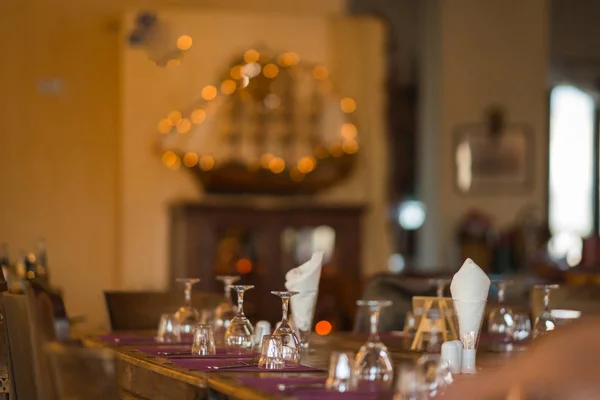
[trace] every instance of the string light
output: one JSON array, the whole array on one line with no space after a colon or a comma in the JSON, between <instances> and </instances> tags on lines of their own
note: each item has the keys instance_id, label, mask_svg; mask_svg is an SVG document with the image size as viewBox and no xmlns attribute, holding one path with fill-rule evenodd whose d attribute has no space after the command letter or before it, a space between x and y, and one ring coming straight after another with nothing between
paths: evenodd
<instances>
[{"instance_id":1,"label":"string light","mask_svg":"<svg viewBox=\"0 0 600 400\"><path fill-rule=\"evenodd\" d=\"M169 61L168 59L166 66L169 67L174 67L182 65L180 59L170 59Z\"/></svg>"},{"instance_id":2,"label":"string light","mask_svg":"<svg viewBox=\"0 0 600 400\"><path fill-rule=\"evenodd\" d=\"M303 157L298 161L297 166L298 171L304 174L307 174L313 171L316 165L316 160L312 157Z\"/></svg>"},{"instance_id":3,"label":"string light","mask_svg":"<svg viewBox=\"0 0 600 400\"><path fill-rule=\"evenodd\" d=\"M276 157L272 158L269 162L269 169L274 173L280 173L284 171L285 167L285 162L282 158Z\"/></svg>"},{"instance_id":4,"label":"string light","mask_svg":"<svg viewBox=\"0 0 600 400\"><path fill-rule=\"evenodd\" d=\"M170 119L166 118L160 120L157 127L159 132L163 134L166 134L170 132L173 126L173 125Z\"/></svg>"},{"instance_id":5,"label":"string light","mask_svg":"<svg viewBox=\"0 0 600 400\"><path fill-rule=\"evenodd\" d=\"M190 168L194 166L198 163L199 158L197 154L192 152L189 152L185 154L183 158L183 162L185 166Z\"/></svg>"},{"instance_id":6,"label":"string light","mask_svg":"<svg viewBox=\"0 0 600 400\"><path fill-rule=\"evenodd\" d=\"M353 139L357 136L357 129L355 125L350 123L346 123L341 126L341 135L344 139L348 140Z\"/></svg>"},{"instance_id":7,"label":"string light","mask_svg":"<svg viewBox=\"0 0 600 400\"><path fill-rule=\"evenodd\" d=\"M171 111L173 112L169 113L168 118L174 126L175 125L182 119L182 113L178 111Z\"/></svg>"},{"instance_id":8,"label":"string light","mask_svg":"<svg viewBox=\"0 0 600 400\"><path fill-rule=\"evenodd\" d=\"M250 64L248 63L253 63L258 61L260 57L260 53L257 51L253 49L250 49L246 50L243 56L244 62Z\"/></svg>"},{"instance_id":9,"label":"string light","mask_svg":"<svg viewBox=\"0 0 600 400\"><path fill-rule=\"evenodd\" d=\"M342 149L345 153L350 154L355 154L358 150L358 143L354 140L345 140L342 145Z\"/></svg>"},{"instance_id":10,"label":"string light","mask_svg":"<svg viewBox=\"0 0 600 400\"><path fill-rule=\"evenodd\" d=\"M172 151L167 151L163 154L162 158L162 162L163 162L165 166L174 170L179 168L180 164L180 161L178 156Z\"/></svg>"},{"instance_id":11,"label":"string light","mask_svg":"<svg viewBox=\"0 0 600 400\"><path fill-rule=\"evenodd\" d=\"M213 100L217 95L217 90L214 86L210 85L206 85L202 90L202 98L208 101Z\"/></svg>"},{"instance_id":12,"label":"string light","mask_svg":"<svg viewBox=\"0 0 600 400\"><path fill-rule=\"evenodd\" d=\"M332 329L332 325L329 321L323 320L317 323L315 327L315 331L318 335L325 336L331 333Z\"/></svg>"},{"instance_id":13,"label":"string light","mask_svg":"<svg viewBox=\"0 0 600 400\"><path fill-rule=\"evenodd\" d=\"M268 78L271 79L275 78L278 74L279 73L279 69L277 65L270 63L272 64L267 64L263 69L263 75Z\"/></svg>"},{"instance_id":14,"label":"string light","mask_svg":"<svg viewBox=\"0 0 600 400\"><path fill-rule=\"evenodd\" d=\"M268 153L266 154L264 154L261 156L260 163L264 169L269 169L269 165L270 161L275 157L272 154Z\"/></svg>"},{"instance_id":15,"label":"string light","mask_svg":"<svg viewBox=\"0 0 600 400\"><path fill-rule=\"evenodd\" d=\"M318 80L323 80L327 78L329 74L329 73L326 67L322 66L316 66L313 70L313 77Z\"/></svg>"},{"instance_id":16,"label":"string light","mask_svg":"<svg viewBox=\"0 0 600 400\"><path fill-rule=\"evenodd\" d=\"M236 87L236 83L232 80L226 80L222 82L221 87L221 92L226 95L230 95L231 94L235 91Z\"/></svg>"},{"instance_id":17,"label":"string light","mask_svg":"<svg viewBox=\"0 0 600 400\"><path fill-rule=\"evenodd\" d=\"M345 97L347 98L343 98L340 102L340 106L341 110L345 113L351 113L355 111L356 109L356 102L353 98Z\"/></svg>"},{"instance_id":18,"label":"string light","mask_svg":"<svg viewBox=\"0 0 600 400\"><path fill-rule=\"evenodd\" d=\"M191 123L189 119L185 118L183 119L181 119L177 125L177 130L180 134L184 134L188 132L191 128Z\"/></svg>"},{"instance_id":19,"label":"string light","mask_svg":"<svg viewBox=\"0 0 600 400\"><path fill-rule=\"evenodd\" d=\"M343 149L341 144L337 142L335 142L331 144L329 150L330 154L334 157L341 157L343 154Z\"/></svg>"},{"instance_id":20,"label":"string light","mask_svg":"<svg viewBox=\"0 0 600 400\"><path fill-rule=\"evenodd\" d=\"M179 50L186 51L190 49L192 45L192 40L191 36L187 35L181 35L177 40L177 47Z\"/></svg>"},{"instance_id":21,"label":"string light","mask_svg":"<svg viewBox=\"0 0 600 400\"><path fill-rule=\"evenodd\" d=\"M214 168L215 164L215 161L213 157L209 155L205 155L200 158L199 167L204 171L208 171Z\"/></svg>"},{"instance_id":22,"label":"string light","mask_svg":"<svg viewBox=\"0 0 600 400\"><path fill-rule=\"evenodd\" d=\"M191 113L190 117L191 121L195 124L200 124L205 121L206 116L206 112L202 109L196 109Z\"/></svg>"},{"instance_id":23,"label":"string light","mask_svg":"<svg viewBox=\"0 0 600 400\"><path fill-rule=\"evenodd\" d=\"M243 66L241 65L237 65L233 67L232 67L230 71L230 75L233 79L240 80L243 78Z\"/></svg>"},{"instance_id":24,"label":"string light","mask_svg":"<svg viewBox=\"0 0 600 400\"><path fill-rule=\"evenodd\" d=\"M278 58L278 63L283 67L289 67L295 65L299 63L299 55L294 52L286 52L288 53L281 54Z\"/></svg>"}]
</instances>

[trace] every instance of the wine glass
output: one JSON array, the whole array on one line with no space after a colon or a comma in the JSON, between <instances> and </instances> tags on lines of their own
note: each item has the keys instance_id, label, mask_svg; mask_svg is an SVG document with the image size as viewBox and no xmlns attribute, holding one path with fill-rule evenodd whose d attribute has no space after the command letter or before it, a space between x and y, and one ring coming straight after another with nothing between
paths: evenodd
<instances>
[{"instance_id":1,"label":"wine glass","mask_svg":"<svg viewBox=\"0 0 600 400\"><path fill-rule=\"evenodd\" d=\"M496 336L499 340L498 347L499 350L504 350L505 344L511 342L514 329L514 313L510 308L505 306L505 295L507 286L512 284L512 281L499 280L493 282L498 288L498 306L490 312L488 320L488 332Z\"/></svg>"},{"instance_id":2,"label":"wine glass","mask_svg":"<svg viewBox=\"0 0 600 400\"><path fill-rule=\"evenodd\" d=\"M453 379L448 362L441 359L440 354L436 355L426 355L419 358L416 365L420 379L419 380L422 385L422 389L429 398L438 397L442 394L446 387L453 383Z\"/></svg>"},{"instance_id":3,"label":"wine glass","mask_svg":"<svg viewBox=\"0 0 600 400\"><path fill-rule=\"evenodd\" d=\"M197 278L180 278L175 281L184 284L184 297L185 301L183 306L179 308L175 314L175 316L180 326L180 330L182 334L192 334L195 326L200 322L200 313L192 307L192 286L201 281Z\"/></svg>"},{"instance_id":4,"label":"wine glass","mask_svg":"<svg viewBox=\"0 0 600 400\"><path fill-rule=\"evenodd\" d=\"M551 310L549 306L550 300L550 294L551 290L558 289L560 285L554 284L550 285L535 285L536 289L544 289L544 295L543 300L544 304L544 308L540 315L536 317L534 324L533 331L533 339L541 337L545 335L549 332L555 329L556 325L556 320L552 315Z\"/></svg>"},{"instance_id":5,"label":"wine glass","mask_svg":"<svg viewBox=\"0 0 600 400\"><path fill-rule=\"evenodd\" d=\"M218 305L215 310L215 314L213 322L215 331L215 336L219 339L223 339L225 331L229 325L232 319L236 316L237 310L232 301L231 292L231 286L240 279L240 276L232 276L227 275L223 276L217 276L215 280L221 281L224 285L224 296L225 300Z\"/></svg>"},{"instance_id":6,"label":"wine glass","mask_svg":"<svg viewBox=\"0 0 600 400\"><path fill-rule=\"evenodd\" d=\"M391 357L385 345L381 342L378 331L378 325L381 309L387 307L391 306L392 302L388 300L359 300L356 304L360 307L368 308L370 318L370 332L368 340L360 349L356 356L354 374L358 388L379 389L388 389L392 383L393 375L393 367L391 361Z\"/></svg>"},{"instance_id":7,"label":"wine glass","mask_svg":"<svg viewBox=\"0 0 600 400\"><path fill-rule=\"evenodd\" d=\"M431 279L429 282L433 284L436 284L437 289L436 290L436 296L439 297L444 297L444 293L445 287L452 281L449 279Z\"/></svg>"},{"instance_id":8,"label":"wine glass","mask_svg":"<svg viewBox=\"0 0 600 400\"><path fill-rule=\"evenodd\" d=\"M289 299L293 296L298 294L300 292L294 291L271 291L271 293L281 298L282 304L282 319L273 333L274 336L281 336L282 342L283 357L285 361L296 363L300 362L300 342L294 330L290 325L288 319Z\"/></svg>"},{"instance_id":9,"label":"wine glass","mask_svg":"<svg viewBox=\"0 0 600 400\"><path fill-rule=\"evenodd\" d=\"M247 354L253 352L254 333L253 326L244 314L243 305L245 291L255 287L252 285L234 285L230 286L237 292L238 297L237 314L230 322L225 333L225 346L228 354Z\"/></svg>"}]
</instances>

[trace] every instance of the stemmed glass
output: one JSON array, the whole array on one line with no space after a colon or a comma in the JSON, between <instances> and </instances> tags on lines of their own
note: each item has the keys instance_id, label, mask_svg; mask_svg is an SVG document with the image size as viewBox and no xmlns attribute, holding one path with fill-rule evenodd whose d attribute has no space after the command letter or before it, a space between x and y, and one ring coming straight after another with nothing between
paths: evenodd
<instances>
[{"instance_id":1,"label":"stemmed glass","mask_svg":"<svg viewBox=\"0 0 600 400\"><path fill-rule=\"evenodd\" d=\"M293 296L298 294L300 292L294 291L271 291L271 293L281 298L282 302L282 319L273 333L273 336L280 336L282 339L282 348L284 360L294 363L298 363L300 360L300 342L294 330L290 325L288 319L289 299Z\"/></svg>"},{"instance_id":2,"label":"stemmed glass","mask_svg":"<svg viewBox=\"0 0 600 400\"><path fill-rule=\"evenodd\" d=\"M224 276L217 276L215 280L221 281L224 285L224 296L225 300L218 305L215 310L215 317L213 322L215 330L215 335L217 338L222 340L225 332L232 319L236 316L237 311L235 306L232 301L231 292L231 286L240 279L240 276L231 276L228 275Z\"/></svg>"},{"instance_id":3,"label":"stemmed glass","mask_svg":"<svg viewBox=\"0 0 600 400\"><path fill-rule=\"evenodd\" d=\"M254 331L252 325L244 313L243 307L244 295L245 291L255 287L252 285L234 285L230 287L237 291L238 299L237 314L230 322L225 333L225 346L228 354L247 354L253 352Z\"/></svg>"},{"instance_id":4,"label":"stemmed glass","mask_svg":"<svg viewBox=\"0 0 600 400\"><path fill-rule=\"evenodd\" d=\"M439 297L444 297L444 293L445 287L452 281L449 279L432 279L431 278L430 283L436 284L437 289L436 290L436 296Z\"/></svg>"},{"instance_id":5,"label":"stemmed glass","mask_svg":"<svg viewBox=\"0 0 600 400\"><path fill-rule=\"evenodd\" d=\"M393 367L391 361L391 357L385 345L381 342L378 331L378 325L381 309L387 307L391 306L392 302L388 300L359 300L356 304L360 307L364 307L368 308L370 319L370 332L368 340L360 349L356 356L354 374L358 388L386 389L390 387L393 377Z\"/></svg>"},{"instance_id":6,"label":"stemmed glass","mask_svg":"<svg viewBox=\"0 0 600 400\"><path fill-rule=\"evenodd\" d=\"M556 320L552 315L551 310L549 306L550 300L550 294L551 290L558 289L560 285L554 284L550 285L536 285L535 288L539 288L544 290L544 308L541 314L537 316L534 323L533 332L533 339L543 336L549 332L555 329L556 324Z\"/></svg>"},{"instance_id":7,"label":"stemmed glass","mask_svg":"<svg viewBox=\"0 0 600 400\"><path fill-rule=\"evenodd\" d=\"M201 281L197 278L180 278L175 281L184 284L184 297L185 301L183 306L179 308L175 314L175 316L180 326L180 330L182 334L192 334L195 326L200 322L200 313L192 307L192 286Z\"/></svg>"},{"instance_id":8,"label":"stemmed glass","mask_svg":"<svg viewBox=\"0 0 600 400\"><path fill-rule=\"evenodd\" d=\"M504 343L511 342L514 329L514 315L512 310L504 305L507 285L512 285L513 281L498 280L493 282L498 288L498 306L490 312L488 320L488 332L496 335ZM504 346L501 343L500 346Z\"/></svg>"}]
</instances>

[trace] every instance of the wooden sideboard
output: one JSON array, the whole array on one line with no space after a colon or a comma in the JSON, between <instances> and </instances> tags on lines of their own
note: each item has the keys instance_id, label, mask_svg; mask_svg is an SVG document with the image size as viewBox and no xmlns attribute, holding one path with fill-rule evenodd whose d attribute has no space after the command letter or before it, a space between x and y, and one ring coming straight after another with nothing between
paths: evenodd
<instances>
[{"instance_id":1,"label":"wooden sideboard","mask_svg":"<svg viewBox=\"0 0 600 400\"><path fill-rule=\"evenodd\" d=\"M217 274L238 274L242 276L241 284L253 284L256 288L247 292L244 303L246 314L254 321L263 319L275 322L281 319L281 302L269 291L284 289L285 273L308 259L312 250L324 248L328 251L322 273L315 321L328 320L336 330L351 328L355 310L355 302L361 294L361 255L361 218L365 207L334 204L318 205L307 199L300 201L278 199L262 202L241 198L235 199L218 199L197 203L175 204L171 206L171 227L172 281L178 277L198 277L202 280L195 289L216 292L224 290L222 284L214 279Z\"/></svg>"}]
</instances>

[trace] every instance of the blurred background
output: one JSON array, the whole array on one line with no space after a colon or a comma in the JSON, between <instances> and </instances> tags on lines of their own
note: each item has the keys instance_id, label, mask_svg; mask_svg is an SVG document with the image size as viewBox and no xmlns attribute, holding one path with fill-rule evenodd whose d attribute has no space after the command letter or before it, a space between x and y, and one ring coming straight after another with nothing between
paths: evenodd
<instances>
[{"instance_id":1,"label":"blurred background","mask_svg":"<svg viewBox=\"0 0 600 400\"><path fill-rule=\"evenodd\" d=\"M351 327L355 301L371 277L385 275L432 277L452 275L469 256L490 274L521 274L594 286L600 253L600 230L598 94L600 90L599 2L592 0L301 0L163 0L141 1L93 0L20 0L1 3L0 122L0 241L6 243L2 257L5 275L15 279L43 275L62 290L70 314L86 316L83 329L96 330L108 327L102 290L169 291L176 277L199 276L199 290L222 292L215 275L234 272L257 286L256 294L248 293L248 313L277 319L279 302L267 292L282 287L285 272L307 260L315 249L326 251L316 320L324 331Z\"/></svg>"}]
</instances>

